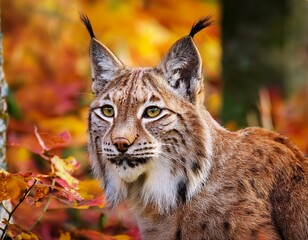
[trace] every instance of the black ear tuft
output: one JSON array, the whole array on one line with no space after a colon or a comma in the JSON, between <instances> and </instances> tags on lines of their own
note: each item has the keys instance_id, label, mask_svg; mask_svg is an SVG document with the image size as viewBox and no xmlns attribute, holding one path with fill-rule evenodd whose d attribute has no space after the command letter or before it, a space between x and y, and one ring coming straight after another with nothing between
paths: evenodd
<instances>
[{"instance_id":1,"label":"black ear tuft","mask_svg":"<svg viewBox=\"0 0 308 240\"><path fill-rule=\"evenodd\" d=\"M80 18L83 23L86 27L91 37L91 38L95 38L95 37L92 26L88 17L86 14L80 13Z\"/></svg>"},{"instance_id":2,"label":"black ear tuft","mask_svg":"<svg viewBox=\"0 0 308 240\"><path fill-rule=\"evenodd\" d=\"M194 37L194 35L203 29L207 27L212 25L215 22L211 20L211 17L213 16L208 16L206 17L201 19L196 23L193 25L189 34L189 36Z\"/></svg>"}]
</instances>

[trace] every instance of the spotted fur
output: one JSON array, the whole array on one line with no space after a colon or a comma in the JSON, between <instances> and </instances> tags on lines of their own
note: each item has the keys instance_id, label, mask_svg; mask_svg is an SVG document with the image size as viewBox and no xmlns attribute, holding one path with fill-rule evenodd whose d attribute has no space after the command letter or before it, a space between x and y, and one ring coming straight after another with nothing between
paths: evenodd
<instances>
[{"instance_id":1,"label":"spotted fur","mask_svg":"<svg viewBox=\"0 0 308 240\"><path fill-rule=\"evenodd\" d=\"M153 68L128 68L106 47L95 38L90 22L84 15L82 18L91 36L90 53L93 83L92 87L95 97L90 107L89 116L89 151L94 173L101 180L109 205L113 206L126 202L135 216L144 239L204 239L213 240L230 239L303 240L308 239L308 160L288 139L276 133L259 128L249 128L236 132L230 132L221 127L210 115L203 106L204 95L201 57L191 37L203 28L209 25L210 18L204 19L194 25L189 35L182 38L174 44L159 64ZM157 117L151 118L145 117L145 111L150 106L158 107L161 111ZM102 113L102 107L107 105L113 108L114 114L111 118ZM117 143L126 145L120 151Z\"/></svg>"}]
</instances>

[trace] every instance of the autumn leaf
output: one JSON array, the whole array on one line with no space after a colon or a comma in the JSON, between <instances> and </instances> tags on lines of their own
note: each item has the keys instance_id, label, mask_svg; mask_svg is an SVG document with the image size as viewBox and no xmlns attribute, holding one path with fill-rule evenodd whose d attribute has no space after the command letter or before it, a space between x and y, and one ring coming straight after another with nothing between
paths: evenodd
<instances>
[{"instance_id":1,"label":"autumn leaf","mask_svg":"<svg viewBox=\"0 0 308 240\"><path fill-rule=\"evenodd\" d=\"M45 129L52 132L56 132L61 131L65 133L65 132L69 132L71 136L69 141L59 146L74 145L80 145L85 144L87 139L86 135L87 127L86 121L84 120L87 116L88 112L88 108L85 108L81 109L79 114L81 115L80 118L73 116L69 115L56 117L57 118L45 119L44 121L40 122L40 126Z\"/></svg>"},{"instance_id":2,"label":"autumn leaf","mask_svg":"<svg viewBox=\"0 0 308 240\"><path fill-rule=\"evenodd\" d=\"M10 134L8 137L8 142L9 146L18 147L23 147L29 150L34 153L41 154L42 154L47 151L49 151L56 148L67 146L71 138L69 132L65 131L62 132L58 134L54 134L45 132L39 132L37 128L38 127L35 127L33 132L21 136L17 136ZM11 124L17 124L13 122L15 121L11 121Z\"/></svg>"},{"instance_id":3,"label":"autumn leaf","mask_svg":"<svg viewBox=\"0 0 308 240\"><path fill-rule=\"evenodd\" d=\"M55 148L60 147L67 146L67 144L70 140L71 139L70 135L68 131L65 131L58 134L59 135L54 135L47 133L41 133L40 136L43 141L44 141L47 152L48 151Z\"/></svg>"},{"instance_id":4,"label":"autumn leaf","mask_svg":"<svg viewBox=\"0 0 308 240\"><path fill-rule=\"evenodd\" d=\"M32 232L29 231L24 229L20 226L16 224L10 224L7 220L3 220L4 224L6 224L8 232L8 235L13 239L20 240L24 240L28 239L31 240L39 240L42 238L40 238Z\"/></svg>"},{"instance_id":5,"label":"autumn leaf","mask_svg":"<svg viewBox=\"0 0 308 240\"><path fill-rule=\"evenodd\" d=\"M133 238L127 235L118 235L113 237L115 238L113 239L118 240L133 240Z\"/></svg>"},{"instance_id":6,"label":"autumn leaf","mask_svg":"<svg viewBox=\"0 0 308 240\"><path fill-rule=\"evenodd\" d=\"M79 202L74 208L82 209L86 209L90 207L97 207L102 208L106 206L106 200L103 194L103 190L102 190L100 182L97 180L90 179L88 180L80 181L79 184L78 188L78 192L83 199L83 201Z\"/></svg>"},{"instance_id":7,"label":"autumn leaf","mask_svg":"<svg viewBox=\"0 0 308 240\"><path fill-rule=\"evenodd\" d=\"M19 198L22 193L30 186L33 179L31 173L20 173L12 174L7 172L2 169L0 169L0 179L1 183L0 192L0 201L6 200L9 199L15 199Z\"/></svg>"},{"instance_id":8,"label":"autumn leaf","mask_svg":"<svg viewBox=\"0 0 308 240\"><path fill-rule=\"evenodd\" d=\"M8 182L9 174L5 171L1 169L0 170L0 182L2 183L0 189L0 201L2 201L10 199L10 195L8 191L8 186L7 188Z\"/></svg>"},{"instance_id":9,"label":"autumn leaf","mask_svg":"<svg viewBox=\"0 0 308 240\"><path fill-rule=\"evenodd\" d=\"M73 189L69 188L58 188L58 190L55 195L57 196L58 200L60 200L70 206L73 207L78 203L75 203L83 200L83 199L78 192Z\"/></svg>"},{"instance_id":10,"label":"autumn leaf","mask_svg":"<svg viewBox=\"0 0 308 240\"><path fill-rule=\"evenodd\" d=\"M35 125L34 132L34 133L43 151L48 151L55 148L62 146L65 146L66 144L70 139L70 134L66 131L63 132L57 135L52 135L48 133L39 133L37 128Z\"/></svg>"},{"instance_id":11,"label":"autumn leaf","mask_svg":"<svg viewBox=\"0 0 308 240\"><path fill-rule=\"evenodd\" d=\"M69 186L73 188L77 188L79 183L78 179L77 179L71 175L80 165L75 158L71 157L64 159L59 158L61 157L55 156L51 158L51 163L53 166L55 170L55 174L62 180L64 180Z\"/></svg>"},{"instance_id":12,"label":"autumn leaf","mask_svg":"<svg viewBox=\"0 0 308 240\"><path fill-rule=\"evenodd\" d=\"M59 239L60 240L71 240L71 237L69 232L61 232Z\"/></svg>"},{"instance_id":13,"label":"autumn leaf","mask_svg":"<svg viewBox=\"0 0 308 240\"><path fill-rule=\"evenodd\" d=\"M86 209L90 207L97 207L102 208L106 206L106 199L103 195L98 197L97 197L90 200L84 200L78 203L77 205L73 206L73 208L78 209Z\"/></svg>"},{"instance_id":14,"label":"autumn leaf","mask_svg":"<svg viewBox=\"0 0 308 240\"><path fill-rule=\"evenodd\" d=\"M33 184L34 180L33 173L31 172L19 172L15 174L10 174L13 178L19 181L28 185L29 186L31 186Z\"/></svg>"},{"instance_id":15,"label":"autumn leaf","mask_svg":"<svg viewBox=\"0 0 308 240\"><path fill-rule=\"evenodd\" d=\"M92 179L88 179L86 180L80 181L78 187L78 191L82 197L86 200L92 199L99 196L103 195L103 192L100 181L98 180Z\"/></svg>"},{"instance_id":16,"label":"autumn leaf","mask_svg":"<svg viewBox=\"0 0 308 240\"><path fill-rule=\"evenodd\" d=\"M37 184L36 187L35 193L33 198L34 198L35 201L38 201L43 198L46 197L47 193L48 194L50 190L51 189L47 186Z\"/></svg>"}]
</instances>

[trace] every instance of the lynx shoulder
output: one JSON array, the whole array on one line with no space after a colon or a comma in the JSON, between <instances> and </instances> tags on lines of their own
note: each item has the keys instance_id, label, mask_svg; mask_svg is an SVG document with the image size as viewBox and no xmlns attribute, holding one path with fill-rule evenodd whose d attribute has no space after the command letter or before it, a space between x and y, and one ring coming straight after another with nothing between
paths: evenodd
<instances>
[{"instance_id":1,"label":"lynx shoulder","mask_svg":"<svg viewBox=\"0 0 308 240\"><path fill-rule=\"evenodd\" d=\"M281 239L308 240L308 159L286 138L277 133L258 128L249 128L235 132L227 131L214 120L203 106L204 90L201 58L193 40L194 35L211 24L210 18L203 18L193 26L189 35L178 40L170 49L156 67L142 68L128 68L105 46L96 39L89 19L83 14L82 19L90 34L90 58L92 73L92 90L95 96L89 110L89 142L88 146L94 174L101 180L109 205L114 206L125 201L129 205L136 219L144 239L227 239L242 240L259 239L276 240Z\"/></svg>"}]
</instances>

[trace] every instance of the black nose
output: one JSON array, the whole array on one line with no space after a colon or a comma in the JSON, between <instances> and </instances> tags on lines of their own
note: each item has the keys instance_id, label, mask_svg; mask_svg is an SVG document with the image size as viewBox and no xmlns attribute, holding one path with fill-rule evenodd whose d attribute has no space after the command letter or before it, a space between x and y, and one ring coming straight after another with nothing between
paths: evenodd
<instances>
[{"instance_id":1,"label":"black nose","mask_svg":"<svg viewBox=\"0 0 308 240\"><path fill-rule=\"evenodd\" d=\"M123 153L127 151L128 147L130 146L130 142L125 138L116 138L113 142L113 143L116 147L118 151Z\"/></svg>"}]
</instances>

